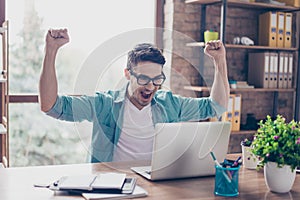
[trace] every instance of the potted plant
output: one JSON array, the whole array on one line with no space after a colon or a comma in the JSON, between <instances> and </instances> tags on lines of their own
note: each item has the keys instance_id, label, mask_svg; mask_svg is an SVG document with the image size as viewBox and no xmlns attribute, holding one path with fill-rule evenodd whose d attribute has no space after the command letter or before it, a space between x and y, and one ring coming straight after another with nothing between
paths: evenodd
<instances>
[{"instance_id":1,"label":"potted plant","mask_svg":"<svg viewBox=\"0 0 300 200\"><path fill-rule=\"evenodd\" d=\"M256 156L251 152L252 150L252 144L253 138L245 138L245 139L241 141L242 156L243 166L248 169L255 169L257 168L258 160Z\"/></svg>"},{"instance_id":2,"label":"potted plant","mask_svg":"<svg viewBox=\"0 0 300 200\"><path fill-rule=\"evenodd\" d=\"M300 164L300 123L293 120L289 123L285 122L285 118L278 114L274 120L268 115L265 121L261 120L259 123L259 128L255 134L254 139L252 143L252 153L256 155L260 161L260 165L258 167L264 166L264 172L266 183L269 189L274 192L281 192L279 193L289 192L293 185L296 175L296 169Z\"/></svg>"}]
</instances>

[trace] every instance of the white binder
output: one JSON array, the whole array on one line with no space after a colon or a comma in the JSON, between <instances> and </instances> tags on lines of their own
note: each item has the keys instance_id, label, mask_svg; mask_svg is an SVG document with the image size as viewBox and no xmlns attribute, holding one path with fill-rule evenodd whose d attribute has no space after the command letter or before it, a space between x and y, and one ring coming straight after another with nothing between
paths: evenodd
<instances>
[{"instance_id":1,"label":"white binder","mask_svg":"<svg viewBox=\"0 0 300 200\"><path fill-rule=\"evenodd\" d=\"M283 75L284 74L283 76L284 80L283 84L283 88L288 88L288 75L289 61L289 57L288 53L284 53L283 56L284 54L284 71Z\"/></svg>"},{"instance_id":2,"label":"white binder","mask_svg":"<svg viewBox=\"0 0 300 200\"><path fill-rule=\"evenodd\" d=\"M270 78L269 74L270 68L270 53L268 52L262 52L258 53L249 53L248 64L248 82L256 87L261 88L269 88Z\"/></svg>"},{"instance_id":3,"label":"white binder","mask_svg":"<svg viewBox=\"0 0 300 200\"><path fill-rule=\"evenodd\" d=\"M270 53L270 65L269 78L270 76L269 81L269 88L277 88L277 84L278 80L277 80L278 64L278 54L274 52Z\"/></svg>"},{"instance_id":4,"label":"white binder","mask_svg":"<svg viewBox=\"0 0 300 200\"><path fill-rule=\"evenodd\" d=\"M279 54L279 58L278 73L278 88L283 88L284 86L284 62L285 56L283 54L285 53L281 52Z\"/></svg>"},{"instance_id":5,"label":"white binder","mask_svg":"<svg viewBox=\"0 0 300 200\"><path fill-rule=\"evenodd\" d=\"M293 76L293 54L291 53L289 53L289 60L288 75L287 88L292 88L293 84L292 86Z\"/></svg>"}]
</instances>

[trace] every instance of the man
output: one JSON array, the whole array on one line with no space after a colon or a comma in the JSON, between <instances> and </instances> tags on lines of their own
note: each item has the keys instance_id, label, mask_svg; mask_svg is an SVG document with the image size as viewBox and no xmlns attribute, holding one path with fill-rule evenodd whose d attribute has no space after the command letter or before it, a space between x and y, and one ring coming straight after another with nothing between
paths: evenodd
<instances>
[{"instance_id":1,"label":"man","mask_svg":"<svg viewBox=\"0 0 300 200\"><path fill-rule=\"evenodd\" d=\"M127 68L124 70L125 76L128 80L128 84L121 90L102 93L97 93L93 96L83 96L79 97L63 96L58 96L58 87L55 66L55 59L59 48L69 42L69 36L66 29L58 29L56 30L49 30L46 36L46 41L45 54L42 71L40 79L40 102L41 110L51 116L58 119L70 121L80 121L87 120L93 122L93 129L91 149L91 162L135 160L141 159L146 160L151 158L152 147L154 131L154 124L161 122L174 122L205 119L210 117L219 116L224 112L228 102L229 90L225 50L221 41L212 41L207 43L205 49L205 53L213 59L215 67L215 74L210 97L208 98L187 98L172 94L170 91L158 90L166 78L163 72L163 66L165 63L165 59L160 50L150 44L138 44L128 55Z\"/></svg>"}]
</instances>

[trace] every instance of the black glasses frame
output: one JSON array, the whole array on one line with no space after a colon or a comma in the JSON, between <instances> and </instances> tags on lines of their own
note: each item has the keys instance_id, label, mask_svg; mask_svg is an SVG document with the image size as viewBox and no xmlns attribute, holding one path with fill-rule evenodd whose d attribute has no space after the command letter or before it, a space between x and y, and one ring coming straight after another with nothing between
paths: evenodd
<instances>
[{"instance_id":1,"label":"black glasses frame","mask_svg":"<svg viewBox=\"0 0 300 200\"><path fill-rule=\"evenodd\" d=\"M133 75L137 80L137 83L140 85L144 86L149 84L151 80L154 86L161 86L164 82L166 78L165 74L163 72L159 75L154 77L155 78L151 78L147 76L142 74L138 74L133 71L132 69L128 69L128 70L132 76ZM141 84L139 80L141 79L142 77L145 80L147 80L147 82L143 84ZM159 80L157 79L161 79L163 80L161 84L157 84L156 85L155 80Z\"/></svg>"}]
</instances>

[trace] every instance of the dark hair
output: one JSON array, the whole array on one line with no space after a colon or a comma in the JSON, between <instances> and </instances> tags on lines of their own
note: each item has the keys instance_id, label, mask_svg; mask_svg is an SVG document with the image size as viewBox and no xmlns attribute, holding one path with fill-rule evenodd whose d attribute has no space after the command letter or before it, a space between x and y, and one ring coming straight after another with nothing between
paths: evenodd
<instances>
[{"instance_id":1,"label":"dark hair","mask_svg":"<svg viewBox=\"0 0 300 200\"><path fill-rule=\"evenodd\" d=\"M127 69L131 69L131 68L136 66L138 63L148 61L159 64L164 65L166 61L160 49L159 49L153 45L148 43L143 43L136 45L132 50L128 52Z\"/></svg>"}]
</instances>

